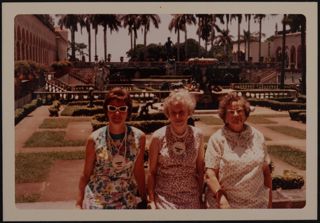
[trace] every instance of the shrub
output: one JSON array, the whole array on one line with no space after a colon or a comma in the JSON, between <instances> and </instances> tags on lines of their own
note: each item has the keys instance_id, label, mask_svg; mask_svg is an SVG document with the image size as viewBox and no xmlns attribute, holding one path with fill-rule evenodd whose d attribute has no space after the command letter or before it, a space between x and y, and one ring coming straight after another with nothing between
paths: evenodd
<instances>
[{"instance_id":1,"label":"shrub","mask_svg":"<svg viewBox=\"0 0 320 223\"><path fill-rule=\"evenodd\" d=\"M300 114L303 113L304 113L304 116L306 111L305 109L296 109L294 110L290 110L288 111L290 116L291 120L300 121Z\"/></svg>"},{"instance_id":2,"label":"shrub","mask_svg":"<svg viewBox=\"0 0 320 223\"><path fill-rule=\"evenodd\" d=\"M169 124L169 121L165 120L159 120L161 121L155 120L150 120L148 121L128 121L127 124L131 126L135 127L147 134L151 133L160 128L164 126ZM107 123L106 121L98 121L97 119L93 119L91 123L92 125L93 131L94 131L108 124Z\"/></svg>"},{"instance_id":3,"label":"shrub","mask_svg":"<svg viewBox=\"0 0 320 223\"><path fill-rule=\"evenodd\" d=\"M41 99L34 99L29 103L23 106L23 108L19 108L15 110L15 125L19 123L20 121L30 113L36 109L36 108L42 104L42 103Z\"/></svg>"},{"instance_id":4,"label":"shrub","mask_svg":"<svg viewBox=\"0 0 320 223\"><path fill-rule=\"evenodd\" d=\"M73 101L68 103L69 106L73 106L77 105L81 106L85 106L89 104L89 101L87 100L83 101ZM103 106L103 102L105 101L101 100L94 100L93 103L94 105L99 106Z\"/></svg>"},{"instance_id":5,"label":"shrub","mask_svg":"<svg viewBox=\"0 0 320 223\"><path fill-rule=\"evenodd\" d=\"M299 96L298 97L298 102L302 103L306 103L306 96L305 95L301 95Z\"/></svg>"},{"instance_id":6,"label":"shrub","mask_svg":"<svg viewBox=\"0 0 320 223\"><path fill-rule=\"evenodd\" d=\"M304 184L304 180L302 176L297 174L296 172L288 170L285 170L283 174L283 176L278 175L273 177L272 182L272 189L274 190L279 188L286 189L300 189Z\"/></svg>"},{"instance_id":7,"label":"shrub","mask_svg":"<svg viewBox=\"0 0 320 223\"><path fill-rule=\"evenodd\" d=\"M301 112L300 114L299 112L299 117L300 121L303 121L301 122L306 123L306 113L305 112Z\"/></svg>"},{"instance_id":8,"label":"shrub","mask_svg":"<svg viewBox=\"0 0 320 223\"><path fill-rule=\"evenodd\" d=\"M57 116L57 117L59 116L59 112L61 104L60 101L56 100L54 102L53 100L52 106L48 108L50 115L51 116Z\"/></svg>"}]
</instances>

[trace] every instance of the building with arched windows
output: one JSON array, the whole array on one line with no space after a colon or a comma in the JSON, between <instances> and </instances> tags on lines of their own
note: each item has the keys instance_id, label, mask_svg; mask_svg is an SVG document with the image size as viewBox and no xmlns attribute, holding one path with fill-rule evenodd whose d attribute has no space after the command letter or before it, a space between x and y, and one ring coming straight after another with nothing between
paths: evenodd
<instances>
[{"instance_id":1,"label":"building with arched windows","mask_svg":"<svg viewBox=\"0 0 320 223\"><path fill-rule=\"evenodd\" d=\"M286 68L297 69L301 69L301 65L302 61L301 56L301 32L295 33L286 33L286 40ZM261 56L263 62L275 62L281 63L282 45L283 38L281 32L275 32L275 34L266 41L261 43ZM252 63L259 62L259 41L250 41L250 55ZM248 62L247 53L248 49L247 48L247 44L242 40L240 43L240 49L241 55L247 55L242 57L242 61L247 60ZM237 61L237 54L238 48L237 41L233 41L233 61Z\"/></svg>"},{"instance_id":2,"label":"building with arched windows","mask_svg":"<svg viewBox=\"0 0 320 223\"><path fill-rule=\"evenodd\" d=\"M40 16L36 15L17 15L14 20L14 44L15 42L14 51L15 49L14 57L15 61L23 60L27 60L39 63L45 65L50 65L52 62L67 59L68 32L65 30L55 29L44 21Z\"/></svg>"}]
</instances>

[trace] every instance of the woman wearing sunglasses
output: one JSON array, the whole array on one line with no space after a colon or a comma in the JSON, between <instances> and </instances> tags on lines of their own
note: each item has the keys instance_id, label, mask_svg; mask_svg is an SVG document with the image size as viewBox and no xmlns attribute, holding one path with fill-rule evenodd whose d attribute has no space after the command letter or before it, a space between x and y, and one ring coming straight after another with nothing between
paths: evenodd
<instances>
[{"instance_id":1,"label":"woman wearing sunglasses","mask_svg":"<svg viewBox=\"0 0 320 223\"><path fill-rule=\"evenodd\" d=\"M203 183L204 165L203 135L199 129L187 124L188 119L193 113L195 106L195 100L189 92L181 89L173 92L164 100L164 111L170 122L170 124L161 128L153 133L150 145L149 168L150 174L148 180L149 198L152 208L161 209L198 209L202 207L201 202L201 195Z\"/></svg>"},{"instance_id":2,"label":"woman wearing sunglasses","mask_svg":"<svg viewBox=\"0 0 320 223\"><path fill-rule=\"evenodd\" d=\"M114 88L108 94L104 102L104 108L109 124L93 132L89 137L87 142L85 163L83 173L80 179L79 186L79 196L76 204L79 208L90 209L131 209L140 208L146 205L145 176L144 171L144 164L145 134L138 129L131 126L127 126L125 122L131 112L132 104L129 93L125 89L119 88Z\"/></svg>"},{"instance_id":3,"label":"woman wearing sunglasses","mask_svg":"<svg viewBox=\"0 0 320 223\"><path fill-rule=\"evenodd\" d=\"M205 157L206 173L206 182L208 186L207 199L207 208L271 208L272 202L272 180L269 167L270 159L266 149L264 137L261 132L245 123L250 113L250 104L243 98L234 93L230 93L221 100L219 106L219 116L225 123L224 127L213 134L208 141Z\"/></svg>"}]
</instances>

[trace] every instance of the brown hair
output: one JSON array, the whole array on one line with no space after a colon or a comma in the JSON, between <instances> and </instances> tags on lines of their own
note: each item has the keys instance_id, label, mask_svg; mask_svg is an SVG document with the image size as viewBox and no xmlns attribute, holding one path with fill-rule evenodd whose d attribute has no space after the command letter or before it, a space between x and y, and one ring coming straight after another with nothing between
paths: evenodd
<instances>
[{"instance_id":1,"label":"brown hair","mask_svg":"<svg viewBox=\"0 0 320 223\"><path fill-rule=\"evenodd\" d=\"M118 87L115 87L108 92L104 101L103 108L106 113L107 111L107 107L110 103L110 102L114 100L119 101L123 101L128 107L128 118L131 114L132 108L132 101L129 93L126 89Z\"/></svg>"},{"instance_id":2,"label":"brown hair","mask_svg":"<svg viewBox=\"0 0 320 223\"><path fill-rule=\"evenodd\" d=\"M245 112L246 117L249 117L250 113L250 104L244 97L240 96L236 93L234 92L230 92L232 93L229 93L222 98L219 103L219 109L218 113L220 118L225 122L225 120L227 108L233 101L239 101L242 105Z\"/></svg>"}]
</instances>

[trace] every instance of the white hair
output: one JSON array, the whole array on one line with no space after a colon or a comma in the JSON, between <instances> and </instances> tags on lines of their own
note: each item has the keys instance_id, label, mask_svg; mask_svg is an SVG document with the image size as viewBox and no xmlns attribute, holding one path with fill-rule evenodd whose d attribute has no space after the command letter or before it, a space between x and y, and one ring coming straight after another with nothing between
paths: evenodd
<instances>
[{"instance_id":1,"label":"white hair","mask_svg":"<svg viewBox=\"0 0 320 223\"><path fill-rule=\"evenodd\" d=\"M170 94L164 101L163 108L164 106L164 112L167 117L169 116L169 107L173 106L171 105L177 102L181 103L187 107L189 115L193 114L196 104L196 102L195 97L191 94L190 94L188 90L182 89L179 89L172 91Z\"/></svg>"}]
</instances>

